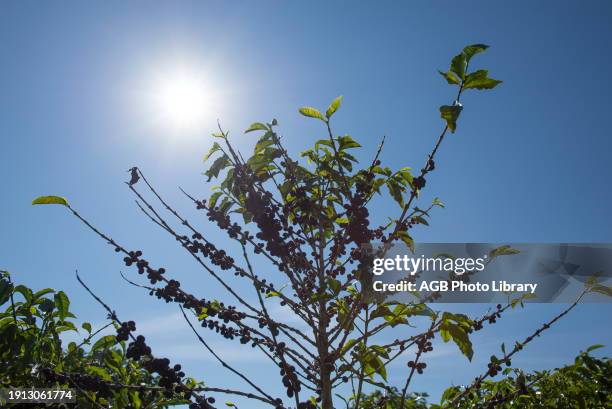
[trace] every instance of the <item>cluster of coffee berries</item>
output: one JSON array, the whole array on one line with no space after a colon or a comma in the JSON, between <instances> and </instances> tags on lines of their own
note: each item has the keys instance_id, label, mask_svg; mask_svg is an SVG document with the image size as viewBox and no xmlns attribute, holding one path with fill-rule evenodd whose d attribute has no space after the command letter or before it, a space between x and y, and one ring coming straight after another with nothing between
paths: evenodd
<instances>
[{"instance_id":1,"label":"cluster of coffee berries","mask_svg":"<svg viewBox=\"0 0 612 409\"><path fill-rule=\"evenodd\" d=\"M159 385L169 391L174 390L175 386L181 383L181 379L186 375L181 370L181 365L177 364L170 368L170 361L166 358L152 358L152 359L143 361L142 364L145 369L150 373L157 373L161 376L158 381Z\"/></svg>"},{"instance_id":2,"label":"cluster of coffee berries","mask_svg":"<svg viewBox=\"0 0 612 409\"><path fill-rule=\"evenodd\" d=\"M476 320L472 322L472 327L468 331L468 333L472 333L472 331L479 331L483 329L483 325L486 320L490 324L496 323L497 319L501 317L501 313L503 312L503 308L501 304L497 304L496 309L493 313L486 315L480 319Z\"/></svg>"},{"instance_id":3,"label":"cluster of coffee berries","mask_svg":"<svg viewBox=\"0 0 612 409\"><path fill-rule=\"evenodd\" d=\"M259 340L252 335L248 327L242 326L239 329L233 328L225 324L222 324L218 321L210 318L202 319L201 326L208 329L213 330L217 333L221 335L226 339L232 340L239 337L241 343L245 344L249 342L253 342L253 346L256 346Z\"/></svg>"},{"instance_id":4,"label":"cluster of coffee berries","mask_svg":"<svg viewBox=\"0 0 612 409\"><path fill-rule=\"evenodd\" d=\"M502 370L502 368L498 361L496 360L491 360L490 364L489 362L488 365L488 374L492 377L496 376L498 373L498 372Z\"/></svg>"},{"instance_id":5,"label":"cluster of coffee berries","mask_svg":"<svg viewBox=\"0 0 612 409\"><path fill-rule=\"evenodd\" d=\"M416 370L418 374L422 374L424 369L428 366L427 365L426 363L417 363L414 361L409 361L408 363L408 367L416 369Z\"/></svg>"},{"instance_id":6,"label":"cluster of coffee berries","mask_svg":"<svg viewBox=\"0 0 612 409\"><path fill-rule=\"evenodd\" d=\"M416 340L417 346L420 348L418 349L424 353L425 353L433 351L433 349L432 342L427 340L426 338L422 338L417 341Z\"/></svg>"},{"instance_id":7,"label":"cluster of coffee berries","mask_svg":"<svg viewBox=\"0 0 612 409\"><path fill-rule=\"evenodd\" d=\"M259 230L256 237L266 243L266 250L272 255L278 257L290 254L287 245L281 239L282 224L275 216L275 212L278 211L278 207L274 205L269 204L267 199L264 194L251 190L247 195L245 206L248 211L253 215L253 219Z\"/></svg>"},{"instance_id":8,"label":"cluster of coffee berries","mask_svg":"<svg viewBox=\"0 0 612 409\"><path fill-rule=\"evenodd\" d=\"M107 398L112 395L112 390L107 382L100 378L94 375L75 373L66 374L58 373L49 368L42 368L39 372L43 378L49 382L74 385L81 389L95 392L97 396Z\"/></svg>"},{"instance_id":9,"label":"cluster of coffee berries","mask_svg":"<svg viewBox=\"0 0 612 409\"><path fill-rule=\"evenodd\" d=\"M430 158L427 163L426 170L426 172L433 171L435 168L435 164L434 160Z\"/></svg>"},{"instance_id":10,"label":"cluster of coffee berries","mask_svg":"<svg viewBox=\"0 0 612 409\"><path fill-rule=\"evenodd\" d=\"M426 181L424 177L423 176L419 176L415 178L414 177L412 184L415 190L419 190L426 186Z\"/></svg>"},{"instance_id":11,"label":"cluster of coffee berries","mask_svg":"<svg viewBox=\"0 0 612 409\"><path fill-rule=\"evenodd\" d=\"M117 329L117 334L116 338L118 342L124 341L128 341L130 333L136 330L135 322L133 321L129 321L127 322L122 322L120 327L118 328Z\"/></svg>"},{"instance_id":12,"label":"cluster of coffee berries","mask_svg":"<svg viewBox=\"0 0 612 409\"><path fill-rule=\"evenodd\" d=\"M141 335L138 335L135 341L129 343L126 353L126 356L136 361L140 360L144 356L151 356L151 347L147 346L145 341L145 337Z\"/></svg>"},{"instance_id":13,"label":"cluster of coffee berries","mask_svg":"<svg viewBox=\"0 0 612 409\"><path fill-rule=\"evenodd\" d=\"M224 250L218 250L212 243L208 242L203 243L195 239L191 241L186 240L184 245L188 250L194 254L200 252L206 257L211 260L212 264L219 266L223 270L228 270L234 266L234 262L233 258L228 255Z\"/></svg>"},{"instance_id":14,"label":"cluster of coffee berries","mask_svg":"<svg viewBox=\"0 0 612 409\"><path fill-rule=\"evenodd\" d=\"M138 250L139 251L130 251L127 256L123 259L127 267L133 265L131 264L136 264L138 268L138 273L143 274L146 270L147 274L147 277L150 281L151 284L155 284L160 281L164 281L163 274L165 273L165 269L163 268L156 270L150 267L148 261L142 258L142 252Z\"/></svg>"},{"instance_id":15,"label":"cluster of coffee berries","mask_svg":"<svg viewBox=\"0 0 612 409\"><path fill-rule=\"evenodd\" d=\"M350 200L349 204L344 205L349 222L346 227L348 238L358 246L369 242L372 238L372 233L369 228L369 210L364 206L365 200L364 196L356 195Z\"/></svg>"},{"instance_id":16,"label":"cluster of coffee berries","mask_svg":"<svg viewBox=\"0 0 612 409\"><path fill-rule=\"evenodd\" d=\"M280 366L281 367L280 374L282 377L282 382L286 389L286 393L289 398L293 397L295 393L301 391L301 384L299 381L295 371L295 367L281 363Z\"/></svg>"}]
</instances>

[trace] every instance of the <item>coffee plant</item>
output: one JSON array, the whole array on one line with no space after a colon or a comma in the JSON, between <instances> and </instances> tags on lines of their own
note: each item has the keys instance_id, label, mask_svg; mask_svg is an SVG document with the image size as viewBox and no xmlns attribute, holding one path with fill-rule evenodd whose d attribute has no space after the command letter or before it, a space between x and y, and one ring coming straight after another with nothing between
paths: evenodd
<instances>
[{"instance_id":1,"label":"coffee plant","mask_svg":"<svg viewBox=\"0 0 612 409\"><path fill-rule=\"evenodd\" d=\"M210 408L218 405L211 393L239 396L262 402L274 408L331 409L347 402L354 408L372 407L371 390L378 396L397 396L395 407L417 407L409 387L415 377L427 370L427 357L439 342L454 342L461 353L470 360L475 352L469 335L497 322L507 310L523 303L518 298L476 317L434 310L428 300L406 303L370 291L372 277L369 243L378 243L383 250L397 243L413 250L414 242L411 230L417 224L427 225L432 212L443 203L437 199L424 205L419 202L430 173L436 169L436 156L446 138L455 133L463 107L461 101L464 93L492 89L501 84L484 69L472 70L474 57L489 48L479 43L465 47L451 62L449 69L439 73L454 90L451 104L440 106L441 130L421 169L414 171L408 167L393 169L382 164L383 139L367 164L361 166L353 152L362 146L350 135L338 135L331 126L343 99L335 98L324 112L308 106L298 110L303 116L320 124L323 136L310 148L295 157L287 150L276 120L253 123L244 133L257 138L252 153L245 157L221 125L204 160L212 162L204 174L208 181L218 181L208 198L184 191L185 197L203 216L191 221L169 203L138 167L131 168L127 184L144 216L173 238L209 277L225 290L225 295L207 299L186 289L165 267L153 265L140 249L123 244L98 228L60 196L45 196L34 200L34 204L60 204L119 254L143 279L129 281L159 301L177 305L196 340L226 369L244 382L244 391L215 388L198 388L186 380L182 371L165 359L156 357L143 335L134 335L134 323L119 320L115 312L82 283L118 325L116 341L127 344L124 357L155 377L156 384L170 395L178 393L191 402L189 408ZM262 389L256 377L228 364L208 343L209 336L219 336L262 353L276 370L285 395ZM454 407L476 396L511 363L512 357L574 307L576 302L493 360L471 384L447 396L440 407ZM373 197L385 194L398 205L397 215L383 225L372 223ZM405 380L400 386L388 382L388 365L396 360L406 361ZM225 233L227 242L211 242L206 232L215 228ZM296 319L281 320L270 307L280 305ZM252 292L238 291L235 282L241 280L252 285ZM584 291L610 291L593 281ZM513 253L506 247L492 253L491 259ZM302 327L291 324L300 319Z\"/></svg>"},{"instance_id":2,"label":"coffee plant","mask_svg":"<svg viewBox=\"0 0 612 409\"><path fill-rule=\"evenodd\" d=\"M604 408L612 406L612 361L608 358L596 358L589 353L603 346L594 344L576 357L573 364L552 370L528 373L519 369L507 367L503 370L504 378L498 381L488 380L482 383L481 387L470 396L455 403L455 408L462 409L474 408L499 409L547 409L570 408ZM363 397L361 409L437 409L443 406L462 390L461 385L447 389L443 395L441 405L426 403L427 394L417 394L405 399L404 407L400 406L401 395L397 389L391 389L387 394L377 390ZM354 409L350 402L346 402L347 409Z\"/></svg>"},{"instance_id":3,"label":"coffee plant","mask_svg":"<svg viewBox=\"0 0 612 409\"><path fill-rule=\"evenodd\" d=\"M131 321L120 324L114 315L106 325L94 329L89 322L83 322L78 328L75 322L76 316L70 311L70 301L66 293L48 288L35 291L23 285L14 285L9 273L2 270L0 280L0 306L4 309L0 314L0 387L49 387L76 388L77 408L111 407L116 408L165 408L169 406L188 402L187 394L173 391L174 383L182 380L189 390L200 390L201 384L181 373L179 367L172 368L176 371L172 380L151 361L137 360L126 343L126 333L135 331L135 323ZM79 334L80 341L64 342L67 333ZM109 327L117 330L117 335L103 335ZM27 405L30 409L36 406Z\"/></svg>"}]
</instances>

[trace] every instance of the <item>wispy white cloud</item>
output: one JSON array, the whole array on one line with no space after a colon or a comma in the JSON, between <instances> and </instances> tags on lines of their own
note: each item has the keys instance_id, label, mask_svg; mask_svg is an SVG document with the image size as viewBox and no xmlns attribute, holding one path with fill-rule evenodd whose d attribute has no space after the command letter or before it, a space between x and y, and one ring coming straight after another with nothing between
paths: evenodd
<instances>
[{"instance_id":1,"label":"wispy white cloud","mask_svg":"<svg viewBox=\"0 0 612 409\"><path fill-rule=\"evenodd\" d=\"M195 338L193 341L189 340L182 343L169 342L164 342L156 346L155 351L157 355L164 356L179 361L191 361L218 362L212 354L200 343ZM226 362L234 364L249 363L270 362L268 358L260 351L241 344L237 340L224 342L217 340L209 343L212 350Z\"/></svg>"},{"instance_id":2,"label":"wispy white cloud","mask_svg":"<svg viewBox=\"0 0 612 409\"><path fill-rule=\"evenodd\" d=\"M188 326L181 312L177 312L157 317L145 317L142 319L136 319L137 332L146 336L148 335L165 334L171 334L174 332L188 329Z\"/></svg>"}]
</instances>

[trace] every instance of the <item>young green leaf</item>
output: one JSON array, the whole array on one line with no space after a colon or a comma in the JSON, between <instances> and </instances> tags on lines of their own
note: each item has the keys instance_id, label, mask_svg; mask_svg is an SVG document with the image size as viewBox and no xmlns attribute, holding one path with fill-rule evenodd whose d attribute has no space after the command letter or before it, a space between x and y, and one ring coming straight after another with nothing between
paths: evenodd
<instances>
[{"instance_id":1,"label":"young green leaf","mask_svg":"<svg viewBox=\"0 0 612 409\"><path fill-rule=\"evenodd\" d=\"M605 346L600 344L596 344L587 348L585 352L588 353L589 353L597 349L603 348Z\"/></svg>"},{"instance_id":2,"label":"young green leaf","mask_svg":"<svg viewBox=\"0 0 612 409\"><path fill-rule=\"evenodd\" d=\"M459 85L461 81L460 80L453 72L449 71L448 72L438 71L443 78L449 83L447 84L455 85Z\"/></svg>"},{"instance_id":3,"label":"young green leaf","mask_svg":"<svg viewBox=\"0 0 612 409\"><path fill-rule=\"evenodd\" d=\"M221 146L216 142L214 142L207 154L204 156L203 160L204 162L208 160L214 153L220 150L221 150Z\"/></svg>"},{"instance_id":4,"label":"young green leaf","mask_svg":"<svg viewBox=\"0 0 612 409\"><path fill-rule=\"evenodd\" d=\"M58 196L41 196L39 197L38 197L32 201L32 205L53 204L58 204L66 206L68 206L68 202L65 198Z\"/></svg>"},{"instance_id":5,"label":"young green leaf","mask_svg":"<svg viewBox=\"0 0 612 409\"><path fill-rule=\"evenodd\" d=\"M396 180L392 179L389 179L386 183L388 189L390 194L400 207L404 207L403 193L402 195L403 189Z\"/></svg>"},{"instance_id":6,"label":"young green leaf","mask_svg":"<svg viewBox=\"0 0 612 409\"><path fill-rule=\"evenodd\" d=\"M343 136L338 138L339 146L339 150L343 150L353 148L357 148L361 147L361 145L348 135Z\"/></svg>"},{"instance_id":7,"label":"young green leaf","mask_svg":"<svg viewBox=\"0 0 612 409\"><path fill-rule=\"evenodd\" d=\"M474 45L469 45L463 48L463 54L465 54L467 62L469 62L472 57L477 54L480 53L484 52L490 46L483 44L472 44Z\"/></svg>"},{"instance_id":8,"label":"young green leaf","mask_svg":"<svg viewBox=\"0 0 612 409\"><path fill-rule=\"evenodd\" d=\"M457 75L462 81L465 77L465 73L467 66L467 59L465 54L462 53L457 55L453 58L451 62L450 71Z\"/></svg>"},{"instance_id":9,"label":"young green leaf","mask_svg":"<svg viewBox=\"0 0 612 409\"><path fill-rule=\"evenodd\" d=\"M13 290L13 285L6 280L0 280L0 305L4 304L7 300L8 301Z\"/></svg>"},{"instance_id":10,"label":"young green leaf","mask_svg":"<svg viewBox=\"0 0 612 409\"><path fill-rule=\"evenodd\" d=\"M444 105L440 107L441 118L445 120L449 129L454 133L456 129L456 122L462 109L462 105Z\"/></svg>"},{"instance_id":11,"label":"young green leaf","mask_svg":"<svg viewBox=\"0 0 612 409\"><path fill-rule=\"evenodd\" d=\"M107 349L117 344L117 340L115 335L106 335L97 340L92 347L91 350L94 351Z\"/></svg>"},{"instance_id":12,"label":"young green leaf","mask_svg":"<svg viewBox=\"0 0 612 409\"><path fill-rule=\"evenodd\" d=\"M229 165L230 163L229 157L225 154L219 157L214 161L212 165L205 173L208 178L208 183L214 177L218 177L220 171Z\"/></svg>"},{"instance_id":13,"label":"young green leaf","mask_svg":"<svg viewBox=\"0 0 612 409\"><path fill-rule=\"evenodd\" d=\"M256 122L252 124L251 124L248 129L244 132L245 134L250 132L258 130L262 130L267 131L268 129L268 128L265 124L257 122Z\"/></svg>"},{"instance_id":14,"label":"young green leaf","mask_svg":"<svg viewBox=\"0 0 612 409\"><path fill-rule=\"evenodd\" d=\"M208 201L208 205L210 208L214 208L219 198L222 194L223 193L219 191L215 191L210 197Z\"/></svg>"},{"instance_id":15,"label":"young green leaf","mask_svg":"<svg viewBox=\"0 0 612 409\"><path fill-rule=\"evenodd\" d=\"M399 232L398 233L400 238L408 247L411 251L413 254L415 250L414 242L413 238L405 231L401 231Z\"/></svg>"},{"instance_id":16,"label":"young green leaf","mask_svg":"<svg viewBox=\"0 0 612 409\"><path fill-rule=\"evenodd\" d=\"M493 258L500 256L519 254L520 250L515 249L508 245L503 245L501 246L496 248L490 251L489 254L490 257Z\"/></svg>"},{"instance_id":17,"label":"young green leaf","mask_svg":"<svg viewBox=\"0 0 612 409\"><path fill-rule=\"evenodd\" d=\"M314 108L310 107L303 107L299 109L300 113L305 116L319 119L325 122L326 118L322 115L320 111Z\"/></svg>"},{"instance_id":18,"label":"young green leaf","mask_svg":"<svg viewBox=\"0 0 612 409\"><path fill-rule=\"evenodd\" d=\"M441 335L445 343L452 339L459 348L463 355L464 355L471 361L473 357L473 351L472 344L470 340L467 332L459 325L447 321L442 324L441 329Z\"/></svg>"},{"instance_id":19,"label":"young green leaf","mask_svg":"<svg viewBox=\"0 0 612 409\"><path fill-rule=\"evenodd\" d=\"M491 89L495 88L498 84L502 83L502 81L491 78L488 77L488 70L479 70L474 72L467 75L464 84L464 89L477 89L481 90L486 89Z\"/></svg>"},{"instance_id":20,"label":"young green leaf","mask_svg":"<svg viewBox=\"0 0 612 409\"><path fill-rule=\"evenodd\" d=\"M92 329L92 327L90 323L89 322L85 322L82 324L82 328L86 330L89 333L91 333Z\"/></svg>"},{"instance_id":21,"label":"young green leaf","mask_svg":"<svg viewBox=\"0 0 612 409\"><path fill-rule=\"evenodd\" d=\"M596 292L607 296L612 297L612 287L605 285L601 284L597 284L593 286L592 285L591 290L592 292Z\"/></svg>"},{"instance_id":22,"label":"young green leaf","mask_svg":"<svg viewBox=\"0 0 612 409\"><path fill-rule=\"evenodd\" d=\"M60 291L54 295L55 305L58 311L60 319L64 319L68 316L70 302L67 296L63 291Z\"/></svg>"},{"instance_id":23,"label":"young green leaf","mask_svg":"<svg viewBox=\"0 0 612 409\"><path fill-rule=\"evenodd\" d=\"M337 96L332 102L329 106L326 111L326 117L329 119L337 110L340 106L343 98L342 96Z\"/></svg>"}]
</instances>

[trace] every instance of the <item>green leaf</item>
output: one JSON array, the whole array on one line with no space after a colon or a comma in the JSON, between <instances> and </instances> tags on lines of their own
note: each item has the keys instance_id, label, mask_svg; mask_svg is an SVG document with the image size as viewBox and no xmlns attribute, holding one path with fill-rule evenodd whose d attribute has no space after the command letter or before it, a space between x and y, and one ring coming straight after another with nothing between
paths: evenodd
<instances>
[{"instance_id":1,"label":"green leaf","mask_svg":"<svg viewBox=\"0 0 612 409\"><path fill-rule=\"evenodd\" d=\"M310 107L303 107L299 109L299 112L303 115L307 117L316 118L321 120L325 122L326 118L322 115L320 111L314 108Z\"/></svg>"},{"instance_id":2,"label":"green leaf","mask_svg":"<svg viewBox=\"0 0 612 409\"><path fill-rule=\"evenodd\" d=\"M414 245L414 241L412 237L405 231L401 231L399 232L398 232L400 239L407 245L410 250L414 253L415 249Z\"/></svg>"},{"instance_id":3,"label":"green leaf","mask_svg":"<svg viewBox=\"0 0 612 409\"><path fill-rule=\"evenodd\" d=\"M412 308L404 304L398 304L389 314L384 317L385 321L386 321L393 327L394 327L400 324L408 324L406 317L412 313Z\"/></svg>"},{"instance_id":4,"label":"green leaf","mask_svg":"<svg viewBox=\"0 0 612 409\"><path fill-rule=\"evenodd\" d=\"M55 303L49 299L47 298L46 298L40 303L39 308L40 310L46 313L50 313L55 307Z\"/></svg>"},{"instance_id":5,"label":"green leaf","mask_svg":"<svg viewBox=\"0 0 612 409\"><path fill-rule=\"evenodd\" d=\"M236 407L236 406L233 402L229 401L225 402L225 405L229 407Z\"/></svg>"},{"instance_id":6,"label":"green leaf","mask_svg":"<svg viewBox=\"0 0 612 409\"><path fill-rule=\"evenodd\" d=\"M107 370L101 367L95 366L89 366L87 369L90 373L97 376L103 380L106 381L112 381L112 377L111 376Z\"/></svg>"},{"instance_id":7,"label":"green leaf","mask_svg":"<svg viewBox=\"0 0 612 409\"><path fill-rule=\"evenodd\" d=\"M244 132L245 134L251 132L258 130L262 130L267 131L268 129L268 128L265 124L258 122L254 122L256 123L251 124L248 129Z\"/></svg>"},{"instance_id":8,"label":"green leaf","mask_svg":"<svg viewBox=\"0 0 612 409\"><path fill-rule=\"evenodd\" d=\"M432 201L432 205L434 206L438 206L442 208L446 207L445 206L442 201L438 198L437 197Z\"/></svg>"},{"instance_id":9,"label":"green leaf","mask_svg":"<svg viewBox=\"0 0 612 409\"><path fill-rule=\"evenodd\" d=\"M220 171L229 165L230 163L229 157L225 154L216 159L211 166L205 173L208 178L208 183L214 177L218 177Z\"/></svg>"},{"instance_id":10,"label":"green leaf","mask_svg":"<svg viewBox=\"0 0 612 409\"><path fill-rule=\"evenodd\" d=\"M91 333L92 329L92 327L90 323L89 322L85 322L80 326L84 329L89 333Z\"/></svg>"},{"instance_id":11,"label":"green leaf","mask_svg":"<svg viewBox=\"0 0 612 409\"><path fill-rule=\"evenodd\" d=\"M343 150L353 148L357 148L362 146L351 137L347 135L344 136L338 138L339 146L339 150Z\"/></svg>"},{"instance_id":12,"label":"green leaf","mask_svg":"<svg viewBox=\"0 0 612 409\"><path fill-rule=\"evenodd\" d=\"M135 390L131 391L129 393L131 399L132 405L134 408L135 409L140 409L142 406L142 402L139 395L139 391Z\"/></svg>"},{"instance_id":13,"label":"green leaf","mask_svg":"<svg viewBox=\"0 0 612 409\"><path fill-rule=\"evenodd\" d=\"M472 344L470 340L466 331L458 325L453 323L445 322L442 326L441 335L446 343L451 338L459 348L462 353L471 361L473 356ZM443 330L446 335L442 335Z\"/></svg>"},{"instance_id":14,"label":"green leaf","mask_svg":"<svg viewBox=\"0 0 612 409\"><path fill-rule=\"evenodd\" d=\"M447 84L455 85L459 85L461 82L459 78L454 74L450 71L446 72L440 71L438 71L443 78L449 83Z\"/></svg>"},{"instance_id":15,"label":"green leaf","mask_svg":"<svg viewBox=\"0 0 612 409\"><path fill-rule=\"evenodd\" d=\"M222 194L222 192L218 191L212 194L209 199L208 202L209 207L214 208L219 198Z\"/></svg>"},{"instance_id":16,"label":"green leaf","mask_svg":"<svg viewBox=\"0 0 612 409\"><path fill-rule=\"evenodd\" d=\"M227 214L228 214L229 210L233 207L234 203L230 198L226 197L224 197L219 207L219 209L222 213Z\"/></svg>"},{"instance_id":17,"label":"green leaf","mask_svg":"<svg viewBox=\"0 0 612 409\"><path fill-rule=\"evenodd\" d=\"M476 89L480 90L487 89L491 89L495 88L498 84L502 83L502 81L491 78L488 77L488 70L479 70L467 75L464 84L464 89Z\"/></svg>"},{"instance_id":18,"label":"green leaf","mask_svg":"<svg viewBox=\"0 0 612 409\"><path fill-rule=\"evenodd\" d=\"M342 348L341 353L343 355L354 346L357 342L357 340L355 339L349 339L344 345Z\"/></svg>"},{"instance_id":19,"label":"green leaf","mask_svg":"<svg viewBox=\"0 0 612 409\"><path fill-rule=\"evenodd\" d=\"M515 249L508 245L504 245L494 249L489 252L489 257L494 258L500 256L519 254L520 252L519 250Z\"/></svg>"},{"instance_id":20,"label":"green leaf","mask_svg":"<svg viewBox=\"0 0 612 409\"><path fill-rule=\"evenodd\" d=\"M13 290L13 285L6 280L0 280L0 305L1 305L8 301Z\"/></svg>"},{"instance_id":21,"label":"green leaf","mask_svg":"<svg viewBox=\"0 0 612 409\"><path fill-rule=\"evenodd\" d=\"M116 336L114 335L107 335L102 337L96 341L92 347L92 351L101 350L107 349L117 344Z\"/></svg>"},{"instance_id":22,"label":"green leaf","mask_svg":"<svg viewBox=\"0 0 612 409\"><path fill-rule=\"evenodd\" d=\"M347 217L343 217L341 218L337 218L335 219L335 223L340 224L347 224L349 223L349 219Z\"/></svg>"},{"instance_id":23,"label":"green leaf","mask_svg":"<svg viewBox=\"0 0 612 409\"><path fill-rule=\"evenodd\" d=\"M63 291L60 291L54 295L55 305L58 311L60 319L64 319L68 316L70 302L67 296Z\"/></svg>"},{"instance_id":24,"label":"green leaf","mask_svg":"<svg viewBox=\"0 0 612 409\"><path fill-rule=\"evenodd\" d=\"M386 183L389 192L395 201L402 207L404 206L404 202L402 193L402 189L397 181L393 179L389 179Z\"/></svg>"},{"instance_id":25,"label":"green leaf","mask_svg":"<svg viewBox=\"0 0 612 409\"><path fill-rule=\"evenodd\" d=\"M78 330L74 324L71 322L65 321L61 323L63 324L56 327L56 332L59 333L67 331L71 331L78 332Z\"/></svg>"},{"instance_id":26,"label":"green leaf","mask_svg":"<svg viewBox=\"0 0 612 409\"><path fill-rule=\"evenodd\" d=\"M612 288L608 286L600 284L597 284L593 286L592 285L591 290L592 292L596 292L607 296L612 297Z\"/></svg>"},{"instance_id":27,"label":"green leaf","mask_svg":"<svg viewBox=\"0 0 612 409\"><path fill-rule=\"evenodd\" d=\"M208 160L214 153L222 149L218 142L214 142L207 154L204 156L203 160L204 162Z\"/></svg>"},{"instance_id":28,"label":"green leaf","mask_svg":"<svg viewBox=\"0 0 612 409\"><path fill-rule=\"evenodd\" d=\"M382 377L386 382L387 380L387 373L386 368L382 360L378 357L376 357L374 364L376 369L376 373Z\"/></svg>"},{"instance_id":29,"label":"green leaf","mask_svg":"<svg viewBox=\"0 0 612 409\"><path fill-rule=\"evenodd\" d=\"M332 102L329 106L326 111L326 117L329 118L335 113L340 106L343 98L342 96L337 96Z\"/></svg>"},{"instance_id":30,"label":"green leaf","mask_svg":"<svg viewBox=\"0 0 612 409\"><path fill-rule=\"evenodd\" d=\"M593 345L587 348L585 352L588 353L589 353L597 349L599 349L604 347L604 345L598 344L594 345Z\"/></svg>"},{"instance_id":31,"label":"green leaf","mask_svg":"<svg viewBox=\"0 0 612 409\"><path fill-rule=\"evenodd\" d=\"M465 54L467 62L469 62L474 55L484 52L490 46L483 44L472 44L472 45L465 46L463 50L463 54Z\"/></svg>"},{"instance_id":32,"label":"green leaf","mask_svg":"<svg viewBox=\"0 0 612 409\"><path fill-rule=\"evenodd\" d=\"M66 206L68 206L68 202L65 198L58 196L41 196L39 197L38 197L32 201L32 205L53 204L58 204Z\"/></svg>"},{"instance_id":33,"label":"green leaf","mask_svg":"<svg viewBox=\"0 0 612 409\"><path fill-rule=\"evenodd\" d=\"M334 295L337 295L340 291L342 286L340 282L340 281L331 278L328 279L328 284L329 286L332 290Z\"/></svg>"},{"instance_id":34,"label":"green leaf","mask_svg":"<svg viewBox=\"0 0 612 409\"><path fill-rule=\"evenodd\" d=\"M31 289L23 285L19 285L14 288L14 292L18 292L22 294L25 300L29 303L33 301L33 294Z\"/></svg>"},{"instance_id":35,"label":"green leaf","mask_svg":"<svg viewBox=\"0 0 612 409\"><path fill-rule=\"evenodd\" d=\"M454 133L456 129L456 122L462 109L462 105L442 105L440 109L441 118L445 120L449 129Z\"/></svg>"},{"instance_id":36,"label":"green leaf","mask_svg":"<svg viewBox=\"0 0 612 409\"><path fill-rule=\"evenodd\" d=\"M465 77L465 71L467 67L467 59L465 53L460 53L453 58L451 62L450 71L457 75L462 81Z\"/></svg>"},{"instance_id":37,"label":"green leaf","mask_svg":"<svg viewBox=\"0 0 612 409\"><path fill-rule=\"evenodd\" d=\"M413 219L416 223L422 224L428 226L429 226L429 224L426 219L425 219L421 216L413 216L412 220Z\"/></svg>"},{"instance_id":38,"label":"green leaf","mask_svg":"<svg viewBox=\"0 0 612 409\"><path fill-rule=\"evenodd\" d=\"M373 320L377 318L385 317L386 316L390 314L391 314L391 310L389 308L386 304L379 304L375 310L374 310L370 316L370 319Z\"/></svg>"},{"instance_id":39,"label":"green leaf","mask_svg":"<svg viewBox=\"0 0 612 409\"><path fill-rule=\"evenodd\" d=\"M35 301L42 297L43 296L50 293L54 293L56 291L50 288L45 288L47 289L40 290L33 294L33 301Z\"/></svg>"}]
</instances>

